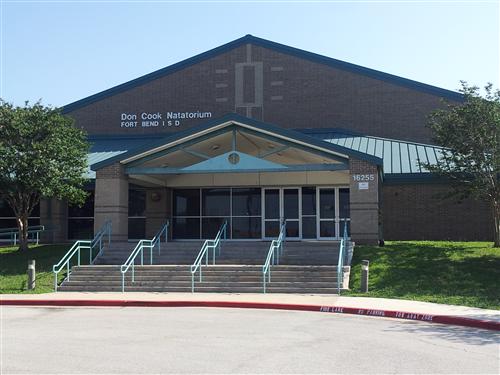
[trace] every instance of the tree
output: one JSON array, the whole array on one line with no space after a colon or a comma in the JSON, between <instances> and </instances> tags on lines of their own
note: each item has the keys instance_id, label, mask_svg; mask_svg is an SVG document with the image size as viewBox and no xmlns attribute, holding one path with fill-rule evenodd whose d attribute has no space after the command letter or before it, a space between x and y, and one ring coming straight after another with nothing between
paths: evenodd
<instances>
[{"instance_id":1,"label":"tree","mask_svg":"<svg viewBox=\"0 0 500 375\"><path fill-rule=\"evenodd\" d=\"M86 156L89 148L85 133L80 129L73 126L73 120L61 114L59 110L42 105L40 101L31 106L27 101L23 107L14 106L0 99L0 198L6 200L15 214L19 233L19 251L28 250L28 219L34 207L39 203L41 198L49 198L66 199L69 203L82 204L87 194L82 188L85 181L85 174L87 166Z\"/></svg>"},{"instance_id":2,"label":"tree","mask_svg":"<svg viewBox=\"0 0 500 375\"><path fill-rule=\"evenodd\" d=\"M461 81L462 87L460 91L464 96L464 102L459 104L446 103L446 108L433 112L430 117L429 125L433 132L434 142L446 148L437 164L421 163L430 171L446 177L452 182L452 195L458 195L461 199L470 196L489 202L492 209L494 222L494 247L500 247L500 105L500 90L494 90L491 82L485 86L485 97L481 96L479 88L475 86L469 86L466 81Z\"/></svg>"}]
</instances>

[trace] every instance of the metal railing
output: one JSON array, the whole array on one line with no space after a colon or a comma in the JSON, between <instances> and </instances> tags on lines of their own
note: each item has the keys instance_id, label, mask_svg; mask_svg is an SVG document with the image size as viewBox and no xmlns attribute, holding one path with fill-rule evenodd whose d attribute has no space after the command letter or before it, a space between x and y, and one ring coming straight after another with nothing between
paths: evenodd
<instances>
[{"instance_id":1,"label":"metal railing","mask_svg":"<svg viewBox=\"0 0 500 375\"><path fill-rule=\"evenodd\" d=\"M94 237L91 243L91 246L89 258L90 259L89 264L93 264L96 258L102 254L104 248L102 244L104 238L107 236L107 242L109 247L111 241L112 225L111 220L107 220L104 224ZM99 250L94 258L93 256L94 248L98 245Z\"/></svg>"},{"instance_id":2,"label":"metal railing","mask_svg":"<svg viewBox=\"0 0 500 375\"><path fill-rule=\"evenodd\" d=\"M135 282L135 259L140 252L141 256L141 266L145 265L144 264L144 248L150 248L150 261L152 265L153 253L153 244L152 240L140 240L128 258L123 265L121 265L120 269L122 276L122 292L126 291L125 290L125 275L129 268L132 267L132 282Z\"/></svg>"},{"instance_id":3,"label":"metal railing","mask_svg":"<svg viewBox=\"0 0 500 375\"><path fill-rule=\"evenodd\" d=\"M65 265L67 270L66 273L66 280L70 280L70 268L71 270L70 262L72 257L77 253L77 265L80 266L81 262L81 250L84 249L90 251L91 247L91 240L83 240L81 241L76 241L70 249L57 264L53 266L54 280L54 291L57 292L58 280L58 273L62 270Z\"/></svg>"},{"instance_id":4,"label":"metal railing","mask_svg":"<svg viewBox=\"0 0 500 375\"><path fill-rule=\"evenodd\" d=\"M164 233L166 243L168 240L168 233L169 221L165 221L167 222L164 224L153 238L152 240L140 240L125 262L121 265L120 270L122 277L122 292L126 291L125 290L125 275L131 266L132 268L132 282L135 282L135 260L140 253L141 257L141 266L145 265L144 264L144 250L145 248L150 250L150 265L154 264L153 263L153 249L158 245L158 255L162 254L161 253L161 238Z\"/></svg>"},{"instance_id":5,"label":"metal railing","mask_svg":"<svg viewBox=\"0 0 500 375\"><path fill-rule=\"evenodd\" d=\"M11 240L13 245L16 245L18 237L19 229L17 228L6 228L0 230L0 237L10 237L10 241ZM28 241L31 233L32 235L31 240L36 240L36 243L38 246L39 242L39 236L40 232L45 231L45 226L43 225L39 225L35 226L28 226L27 231L28 237Z\"/></svg>"},{"instance_id":6,"label":"metal railing","mask_svg":"<svg viewBox=\"0 0 500 375\"><path fill-rule=\"evenodd\" d=\"M266 293L266 274L267 276L267 283L271 282L271 265L279 265L279 259L283 252L283 244L286 238L286 219L280 227L280 232L278 238L272 241L264 264L262 269L263 277L263 293Z\"/></svg>"},{"instance_id":7,"label":"metal railing","mask_svg":"<svg viewBox=\"0 0 500 375\"><path fill-rule=\"evenodd\" d=\"M77 255L77 265L81 266L81 250L89 250L89 264L92 264L97 256L101 254L103 250L102 241L104 236L107 235L108 245L110 244L111 234L112 228L111 221L106 221L99 231L97 233L92 240L78 240L73 245L57 264L53 266L54 280L54 290L57 292L58 273L66 266L66 280L69 280L71 271L71 260L76 253ZM93 258L93 249L99 244L99 253Z\"/></svg>"},{"instance_id":8,"label":"metal railing","mask_svg":"<svg viewBox=\"0 0 500 375\"><path fill-rule=\"evenodd\" d=\"M343 271L346 249L348 245L348 234L347 230L348 222L351 219L342 219L344 222L344 231L343 236L340 242L339 253L339 255L337 267L337 284L338 294L340 295L341 286L343 286Z\"/></svg>"},{"instance_id":9,"label":"metal railing","mask_svg":"<svg viewBox=\"0 0 500 375\"><path fill-rule=\"evenodd\" d=\"M158 255L162 254L161 253L161 237L164 233L165 237L165 243L169 242L168 241L168 233L169 223L168 219L165 223L153 238L152 241L152 245L153 247L158 246Z\"/></svg>"},{"instance_id":10,"label":"metal railing","mask_svg":"<svg viewBox=\"0 0 500 375\"><path fill-rule=\"evenodd\" d=\"M194 262L190 267L191 276L192 282L192 292L194 292L195 279L195 275L199 268L199 282L202 282L202 262L205 257L205 265L208 266L209 249L213 249L212 264L215 265L216 251L218 248L218 255L220 255L221 246L222 238L225 242L226 238L227 220L222 225L217 234L214 240L205 240L199 252L197 257Z\"/></svg>"}]
</instances>

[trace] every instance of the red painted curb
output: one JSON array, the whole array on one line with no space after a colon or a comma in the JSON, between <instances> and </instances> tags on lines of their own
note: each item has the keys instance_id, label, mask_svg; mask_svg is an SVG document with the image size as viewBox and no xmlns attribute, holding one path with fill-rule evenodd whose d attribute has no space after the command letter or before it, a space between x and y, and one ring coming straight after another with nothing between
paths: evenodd
<instances>
[{"instance_id":1,"label":"red painted curb","mask_svg":"<svg viewBox=\"0 0 500 375\"><path fill-rule=\"evenodd\" d=\"M151 301L129 300L0 300L0 305L21 306L78 306L111 307L210 307L233 308L269 309L306 311L332 313L349 314L402 319L421 321L451 325L455 325L500 331L500 322L487 320L467 318L463 317L447 315L436 315L387 310L333 306L276 303L256 302L209 301Z\"/></svg>"}]
</instances>

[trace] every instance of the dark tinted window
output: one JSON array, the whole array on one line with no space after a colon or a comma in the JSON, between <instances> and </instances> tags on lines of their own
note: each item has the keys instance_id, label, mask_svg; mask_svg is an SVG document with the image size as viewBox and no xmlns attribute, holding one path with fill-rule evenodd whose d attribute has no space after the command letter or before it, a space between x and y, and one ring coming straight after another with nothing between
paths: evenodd
<instances>
[{"instance_id":1,"label":"dark tinted window","mask_svg":"<svg viewBox=\"0 0 500 375\"><path fill-rule=\"evenodd\" d=\"M129 207L129 216L144 216L146 207L146 190L129 190L129 201L128 199Z\"/></svg>"},{"instance_id":2,"label":"dark tinted window","mask_svg":"<svg viewBox=\"0 0 500 375\"><path fill-rule=\"evenodd\" d=\"M232 194L232 206L233 216L257 216L261 215L261 188L239 188L237 189L233 189Z\"/></svg>"},{"instance_id":3,"label":"dark tinted window","mask_svg":"<svg viewBox=\"0 0 500 375\"><path fill-rule=\"evenodd\" d=\"M88 195L84 204L80 207L73 205L68 207L68 216L71 217L94 217L94 191L89 191Z\"/></svg>"},{"instance_id":4,"label":"dark tinted window","mask_svg":"<svg viewBox=\"0 0 500 375\"><path fill-rule=\"evenodd\" d=\"M174 190L173 195L173 208L174 216L200 216L200 189L183 189L181 190Z\"/></svg>"},{"instance_id":5,"label":"dark tinted window","mask_svg":"<svg viewBox=\"0 0 500 375\"><path fill-rule=\"evenodd\" d=\"M230 216L230 189L202 189L202 196L203 205L202 216Z\"/></svg>"}]
</instances>

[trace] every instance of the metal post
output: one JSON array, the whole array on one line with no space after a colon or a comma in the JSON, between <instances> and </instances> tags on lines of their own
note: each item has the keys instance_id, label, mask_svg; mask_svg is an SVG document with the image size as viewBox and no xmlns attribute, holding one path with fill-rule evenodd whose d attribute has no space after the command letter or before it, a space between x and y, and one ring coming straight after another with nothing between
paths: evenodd
<instances>
[{"instance_id":1,"label":"metal post","mask_svg":"<svg viewBox=\"0 0 500 375\"><path fill-rule=\"evenodd\" d=\"M369 289L369 260L362 260L361 271L361 292L363 293L367 293Z\"/></svg>"},{"instance_id":2,"label":"metal post","mask_svg":"<svg viewBox=\"0 0 500 375\"><path fill-rule=\"evenodd\" d=\"M66 264L67 264L67 278L69 282L70 273L69 262L70 264L70 260L69 258Z\"/></svg>"},{"instance_id":3,"label":"metal post","mask_svg":"<svg viewBox=\"0 0 500 375\"><path fill-rule=\"evenodd\" d=\"M266 280L265 273L263 273L263 293L266 293Z\"/></svg>"},{"instance_id":4,"label":"metal post","mask_svg":"<svg viewBox=\"0 0 500 375\"><path fill-rule=\"evenodd\" d=\"M135 282L135 262L133 262L132 265L132 282Z\"/></svg>"},{"instance_id":5,"label":"metal post","mask_svg":"<svg viewBox=\"0 0 500 375\"><path fill-rule=\"evenodd\" d=\"M144 262L143 249L144 249L141 243L141 266L145 265L143 264Z\"/></svg>"},{"instance_id":6,"label":"metal post","mask_svg":"<svg viewBox=\"0 0 500 375\"><path fill-rule=\"evenodd\" d=\"M151 242L150 244L150 265L154 264L153 263L153 246Z\"/></svg>"},{"instance_id":7,"label":"metal post","mask_svg":"<svg viewBox=\"0 0 500 375\"><path fill-rule=\"evenodd\" d=\"M192 293L194 293L194 273L191 273L192 279Z\"/></svg>"},{"instance_id":8,"label":"metal post","mask_svg":"<svg viewBox=\"0 0 500 375\"><path fill-rule=\"evenodd\" d=\"M14 233L14 245L16 245L17 239L17 233Z\"/></svg>"},{"instance_id":9,"label":"metal post","mask_svg":"<svg viewBox=\"0 0 500 375\"><path fill-rule=\"evenodd\" d=\"M78 251L77 249L78 253L78 257L77 255L78 259L78 265L79 267L81 262L80 251L80 246L78 246Z\"/></svg>"},{"instance_id":10,"label":"metal post","mask_svg":"<svg viewBox=\"0 0 500 375\"><path fill-rule=\"evenodd\" d=\"M37 231L36 234L36 243L38 246L39 242L39 231Z\"/></svg>"},{"instance_id":11,"label":"metal post","mask_svg":"<svg viewBox=\"0 0 500 375\"><path fill-rule=\"evenodd\" d=\"M28 263L27 275L28 277L28 290L32 290L35 289L35 281L36 277L35 268L35 260L30 260Z\"/></svg>"},{"instance_id":12,"label":"metal post","mask_svg":"<svg viewBox=\"0 0 500 375\"><path fill-rule=\"evenodd\" d=\"M54 272L54 291L57 292L57 273Z\"/></svg>"},{"instance_id":13,"label":"metal post","mask_svg":"<svg viewBox=\"0 0 500 375\"><path fill-rule=\"evenodd\" d=\"M125 281L124 278L125 280L125 275L122 271L122 293L124 293L124 285Z\"/></svg>"}]
</instances>

